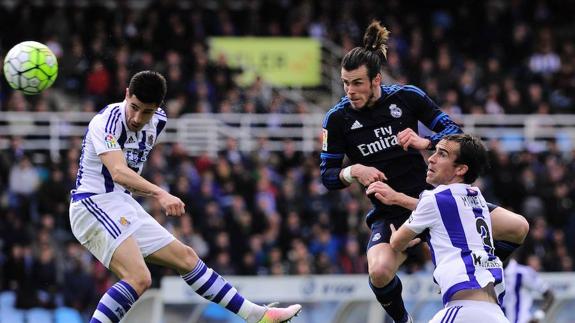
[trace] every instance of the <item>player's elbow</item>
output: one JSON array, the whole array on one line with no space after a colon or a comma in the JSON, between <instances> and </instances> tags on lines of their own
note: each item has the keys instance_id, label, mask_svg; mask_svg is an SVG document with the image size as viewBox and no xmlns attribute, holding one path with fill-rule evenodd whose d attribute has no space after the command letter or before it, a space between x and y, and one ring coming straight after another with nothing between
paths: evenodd
<instances>
[{"instance_id":1,"label":"player's elbow","mask_svg":"<svg viewBox=\"0 0 575 323\"><path fill-rule=\"evenodd\" d=\"M346 187L346 186L339 178L326 176L321 176L321 180L323 185L329 190L338 190Z\"/></svg>"},{"instance_id":2,"label":"player's elbow","mask_svg":"<svg viewBox=\"0 0 575 323\"><path fill-rule=\"evenodd\" d=\"M121 184L123 183L123 179L126 178L126 172L128 168L124 165L117 165L108 170L112 179L115 183Z\"/></svg>"}]
</instances>

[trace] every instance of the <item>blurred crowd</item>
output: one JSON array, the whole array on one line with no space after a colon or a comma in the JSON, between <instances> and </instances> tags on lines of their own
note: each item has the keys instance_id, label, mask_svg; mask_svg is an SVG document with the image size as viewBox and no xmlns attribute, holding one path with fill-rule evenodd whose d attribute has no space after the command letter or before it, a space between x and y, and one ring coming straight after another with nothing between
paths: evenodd
<instances>
[{"instance_id":1,"label":"blurred crowd","mask_svg":"<svg viewBox=\"0 0 575 323\"><path fill-rule=\"evenodd\" d=\"M374 18L381 20L392 32L387 68L390 81L415 84L423 89L447 111L455 115L462 113L512 114L531 113L572 113L575 99L575 30L569 8L575 7L575 0L541 0L535 1L513 0L417 2L407 3L401 1L285 0L185 1L181 0L139 1L113 1L86 1L84 6L65 0L66 6L45 0L42 6L33 5L36 1L17 1L14 7L0 6L0 29L11 31L3 33L0 45L4 54L11 46L25 39L35 39L48 45L58 57L60 72L54 87L79 100L76 104L39 100L30 104L17 93L2 90L0 99L4 110L71 110L99 111L105 104L122 99L126 84L133 73L143 69L153 69L164 73L170 82L167 103L169 117L191 112L291 113L297 106L268 87L261 79L246 87L239 87L234 79L242 70L229 67L225 56L209 59L209 36L267 36L312 37L342 46L342 54L360 44L365 27Z\"/></svg>"},{"instance_id":2,"label":"blurred crowd","mask_svg":"<svg viewBox=\"0 0 575 323\"><path fill-rule=\"evenodd\" d=\"M561 8L575 5L575 1L446 1L423 4L401 1L260 1L220 1L150 1L140 8L128 7L129 1L116 1L114 7L99 6L95 0L84 7L68 1L66 6L32 5L30 1L18 1L14 7L0 7L0 30L11 30L2 34L1 55L20 40L33 39L46 43L59 57L60 72L54 88L31 100L1 84L0 93L1 111L64 111L69 109L96 112L107 103L121 100L132 72L150 68L163 72L168 78L167 113L173 118L189 112L306 113L306 104L288 100L260 79L249 86L239 86L234 79L240 71L229 67L224 56L211 61L208 57L208 36L310 36L338 43L346 51L359 44L361 35L372 17L380 19L392 31L387 70L390 80L421 86L448 114L532 114L573 113L575 96L575 30L570 12ZM153 150L144 170L144 176L184 200L189 214L180 218L167 218L153 200L140 200L153 217L181 240L192 246L208 265L224 275L294 275L366 272L365 246L370 233L363 220L371 205L360 187L354 186L339 192L327 192L319 177L319 151L310 155L296 151L294 142L285 141L282 153L267 151L264 147L252 153L241 152L232 137L216 158L208 156L190 157L179 144L158 146ZM81 137L54 163L44 151L25 151L22 138L10 137L10 147L0 152L0 290L17 290L19 307L66 305L88 311L115 280L71 235L68 218L69 191L74 187ZM523 214L531 222L531 231L518 257L541 271L573 271L575 251L575 152L561 151L553 140L544 152L506 152L498 142L489 142L492 171L478 181L488 200ZM430 270L429 254L423 254L403 267L406 272ZM162 276L174 272L151 265L155 286ZM68 100L51 100L50 91L62 91Z\"/></svg>"}]
</instances>

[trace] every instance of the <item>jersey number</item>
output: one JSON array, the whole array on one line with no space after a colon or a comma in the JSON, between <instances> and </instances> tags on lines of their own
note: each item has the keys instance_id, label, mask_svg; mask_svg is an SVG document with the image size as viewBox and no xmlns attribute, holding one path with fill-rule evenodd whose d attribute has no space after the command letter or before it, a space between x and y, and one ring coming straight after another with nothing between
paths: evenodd
<instances>
[{"instance_id":1,"label":"jersey number","mask_svg":"<svg viewBox=\"0 0 575 323\"><path fill-rule=\"evenodd\" d=\"M493 254L494 250L494 248L492 244L491 235L489 231L489 228L487 224L483 218L477 218L476 221L476 229L483 239L483 243L486 248L488 248L488 250L487 250L489 254Z\"/></svg>"}]
</instances>

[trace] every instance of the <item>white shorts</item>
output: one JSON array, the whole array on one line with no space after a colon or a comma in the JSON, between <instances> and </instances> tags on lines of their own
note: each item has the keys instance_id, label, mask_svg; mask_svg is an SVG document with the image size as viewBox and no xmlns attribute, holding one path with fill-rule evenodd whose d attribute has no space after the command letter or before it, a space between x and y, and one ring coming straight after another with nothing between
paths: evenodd
<instances>
[{"instance_id":1,"label":"white shorts","mask_svg":"<svg viewBox=\"0 0 575 323\"><path fill-rule=\"evenodd\" d=\"M174 241L175 237L164 228L145 211L138 202L128 194L121 192L111 192L91 196L70 204L69 213L72 232L79 242L83 245L103 264L108 268L113 254L116 249L129 235L134 237L140 249L141 254L146 257Z\"/></svg>"},{"instance_id":2,"label":"white shorts","mask_svg":"<svg viewBox=\"0 0 575 323\"><path fill-rule=\"evenodd\" d=\"M455 300L447 303L445 307L434 316L429 322L432 323L455 323L459 322L466 323L483 323L487 322L500 323L510 323L499 306L493 303L480 301L464 300Z\"/></svg>"}]
</instances>

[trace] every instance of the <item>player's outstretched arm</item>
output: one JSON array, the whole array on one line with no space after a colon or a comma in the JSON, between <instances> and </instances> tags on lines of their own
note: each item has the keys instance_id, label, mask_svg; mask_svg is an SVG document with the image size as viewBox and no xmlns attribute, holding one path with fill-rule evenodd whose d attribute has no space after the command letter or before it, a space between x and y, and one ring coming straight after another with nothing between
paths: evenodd
<instances>
[{"instance_id":1,"label":"player's outstretched arm","mask_svg":"<svg viewBox=\"0 0 575 323\"><path fill-rule=\"evenodd\" d=\"M99 156L103 163L109 171L113 181L142 195L156 198L166 213L166 215L173 216L182 216L185 212L185 204L178 198L170 194L158 186L146 180L137 173L128 167L122 151L119 150L115 151L110 151L103 153Z\"/></svg>"},{"instance_id":2,"label":"player's outstretched arm","mask_svg":"<svg viewBox=\"0 0 575 323\"><path fill-rule=\"evenodd\" d=\"M403 193L398 192L393 189L385 183L381 182L375 182L370 184L366 191L366 195L373 195L381 202L386 205L397 205L413 211L415 210L419 200Z\"/></svg>"}]
</instances>

